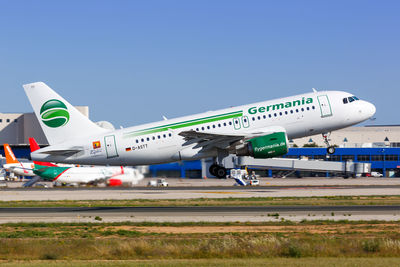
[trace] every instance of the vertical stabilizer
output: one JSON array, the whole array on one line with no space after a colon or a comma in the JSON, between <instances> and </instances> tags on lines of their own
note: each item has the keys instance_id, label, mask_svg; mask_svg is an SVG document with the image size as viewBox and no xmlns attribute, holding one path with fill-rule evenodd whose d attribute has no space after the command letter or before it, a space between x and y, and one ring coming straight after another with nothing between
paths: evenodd
<instances>
[{"instance_id":1,"label":"vertical stabilizer","mask_svg":"<svg viewBox=\"0 0 400 267\"><path fill-rule=\"evenodd\" d=\"M15 156L9 145L10 144L4 144L4 150L6 158L6 164L8 164L19 163L19 162Z\"/></svg>"},{"instance_id":2,"label":"vertical stabilizer","mask_svg":"<svg viewBox=\"0 0 400 267\"><path fill-rule=\"evenodd\" d=\"M92 135L96 135L106 131L91 121L68 102L49 87L44 82L37 82L35 83L27 84L23 86L37 118L50 145L58 144L68 140Z\"/></svg>"},{"instance_id":3,"label":"vertical stabilizer","mask_svg":"<svg viewBox=\"0 0 400 267\"><path fill-rule=\"evenodd\" d=\"M33 152L39 149L41 149L40 148L35 139L31 137L29 138L30 148L31 152ZM33 161L35 165L45 166L54 167L58 167L58 166L49 162L45 162Z\"/></svg>"}]
</instances>

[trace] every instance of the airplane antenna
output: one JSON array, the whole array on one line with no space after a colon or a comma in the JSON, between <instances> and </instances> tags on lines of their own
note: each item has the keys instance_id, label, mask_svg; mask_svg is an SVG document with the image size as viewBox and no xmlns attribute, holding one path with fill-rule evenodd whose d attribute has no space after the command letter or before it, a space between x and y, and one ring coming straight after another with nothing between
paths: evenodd
<instances>
[{"instance_id":1,"label":"airplane antenna","mask_svg":"<svg viewBox=\"0 0 400 267\"><path fill-rule=\"evenodd\" d=\"M312 89L314 93L318 91L314 88L312 88Z\"/></svg>"},{"instance_id":2,"label":"airplane antenna","mask_svg":"<svg viewBox=\"0 0 400 267\"><path fill-rule=\"evenodd\" d=\"M164 120L168 120L164 115L162 116Z\"/></svg>"}]
</instances>

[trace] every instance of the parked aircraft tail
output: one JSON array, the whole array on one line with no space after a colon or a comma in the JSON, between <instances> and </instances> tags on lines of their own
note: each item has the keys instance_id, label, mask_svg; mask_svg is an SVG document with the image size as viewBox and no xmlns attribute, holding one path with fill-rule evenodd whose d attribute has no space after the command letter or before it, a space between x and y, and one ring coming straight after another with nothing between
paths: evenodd
<instances>
[{"instance_id":1,"label":"parked aircraft tail","mask_svg":"<svg viewBox=\"0 0 400 267\"><path fill-rule=\"evenodd\" d=\"M31 137L29 138L30 148L31 152L33 152L39 149L41 149L40 148L35 139ZM33 161L35 165L45 166L52 167L56 167L58 166L54 164L49 162L45 162Z\"/></svg>"},{"instance_id":2,"label":"parked aircraft tail","mask_svg":"<svg viewBox=\"0 0 400 267\"><path fill-rule=\"evenodd\" d=\"M4 150L6 158L6 163L9 164L15 163L19 163L19 162L15 156L9 145L10 144L4 144Z\"/></svg>"},{"instance_id":3,"label":"parked aircraft tail","mask_svg":"<svg viewBox=\"0 0 400 267\"><path fill-rule=\"evenodd\" d=\"M32 106L37 118L50 145L62 143L63 141L98 134L107 131L94 123L63 98L44 83L42 81L29 84L23 85L25 91Z\"/></svg>"}]
</instances>

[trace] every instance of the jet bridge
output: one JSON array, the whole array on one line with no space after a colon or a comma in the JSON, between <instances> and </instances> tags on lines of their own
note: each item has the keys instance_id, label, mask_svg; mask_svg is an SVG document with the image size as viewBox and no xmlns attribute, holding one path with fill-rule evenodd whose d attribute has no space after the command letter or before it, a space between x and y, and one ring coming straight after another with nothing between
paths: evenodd
<instances>
[{"instance_id":1,"label":"jet bridge","mask_svg":"<svg viewBox=\"0 0 400 267\"><path fill-rule=\"evenodd\" d=\"M350 161L345 162L304 159L279 158L261 159L256 159L244 156L239 157L231 155L223 159L223 164L226 168L231 169L245 167L259 169L279 170L286 171L285 177L291 173L298 171L325 172L341 174L345 176L352 176L371 172L371 164L369 163L354 162ZM209 161L203 161L203 176L208 175L208 168L213 162L211 158Z\"/></svg>"},{"instance_id":2,"label":"jet bridge","mask_svg":"<svg viewBox=\"0 0 400 267\"><path fill-rule=\"evenodd\" d=\"M333 173L341 173L345 175L353 175L371 172L371 163L365 163L348 161L344 162L302 159L277 158L265 159L256 159L249 157L234 157L233 162L236 167L240 167L247 166L248 168L267 169L282 170L286 170L291 172L298 171L328 172Z\"/></svg>"}]
</instances>

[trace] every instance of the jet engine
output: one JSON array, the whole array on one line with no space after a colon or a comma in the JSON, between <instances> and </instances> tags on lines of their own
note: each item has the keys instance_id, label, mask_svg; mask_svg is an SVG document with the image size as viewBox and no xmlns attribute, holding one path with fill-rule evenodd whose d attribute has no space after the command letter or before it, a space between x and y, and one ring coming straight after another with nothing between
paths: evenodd
<instances>
[{"instance_id":1,"label":"jet engine","mask_svg":"<svg viewBox=\"0 0 400 267\"><path fill-rule=\"evenodd\" d=\"M270 158L279 156L284 155L288 153L288 141L287 136L285 132L277 132L270 134L253 138L248 140L243 146L236 148L236 156L250 156L254 158Z\"/></svg>"}]
</instances>

